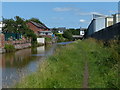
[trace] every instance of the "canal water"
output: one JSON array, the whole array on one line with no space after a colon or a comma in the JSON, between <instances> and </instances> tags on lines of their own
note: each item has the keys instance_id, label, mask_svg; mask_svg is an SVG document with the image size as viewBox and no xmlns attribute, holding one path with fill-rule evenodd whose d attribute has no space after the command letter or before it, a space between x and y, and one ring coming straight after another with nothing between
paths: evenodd
<instances>
[{"instance_id":1,"label":"canal water","mask_svg":"<svg viewBox=\"0 0 120 90\"><path fill-rule=\"evenodd\" d=\"M34 48L29 48L21 50L11 53L0 54L2 57L2 64L0 68L1 71L2 69L2 87L4 88L8 88L14 85L23 77L30 74L30 73L35 72L40 65L40 62L44 60L45 60L46 57L52 55L54 51L57 46L57 44L52 44L54 45L46 46L48 47L42 46ZM73 42L63 42L61 43L57 43L61 45L65 45Z\"/></svg>"},{"instance_id":2,"label":"canal water","mask_svg":"<svg viewBox=\"0 0 120 90\"><path fill-rule=\"evenodd\" d=\"M46 58L48 56L52 54L53 54L55 47L56 49L56 44L50 46L44 47L46 46L42 46L35 48L29 48L17 51L12 53L8 53L2 54L2 67L1 66L0 69L2 68L2 85L3 88L7 88L12 86L22 78L20 77L23 77L30 74L30 73L35 72L40 65L40 62Z\"/></svg>"}]
</instances>

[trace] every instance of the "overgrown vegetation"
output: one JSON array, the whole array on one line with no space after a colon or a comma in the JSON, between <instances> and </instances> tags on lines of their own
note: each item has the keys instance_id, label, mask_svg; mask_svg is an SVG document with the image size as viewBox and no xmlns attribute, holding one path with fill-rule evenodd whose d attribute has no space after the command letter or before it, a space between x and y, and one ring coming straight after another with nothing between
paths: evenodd
<instances>
[{"instance_id":1,"label":"overgrown vegetation","mask_svg":"<svg viewBox=\"0 0 120 90\"><path fill-rule=\"evenodd\" d=\"M80 35L80 28L76 29L72 28L66 30L71 33L73 35Z\"/></svg>"},{"instance_id":2,"label":"overgrown vegetation","mask_svg":"<svg viewBox=\"0 0 120 90\"><path fill-rule=\"evenodd\" d=\"M73 40L72 34L69 30L65 30L67 31L64 31L63 37L66 38L71 41L72 40Z\"/></svg>"},{"instance_id":3,"label":"overgrown vegetation","mask_svg":"<svg viewBox=\"0 0 120 90\"><path fill-rule=\"evenodd\" d=\"M15 47L13 45L9 44L5 44L5 49L7 53L10 52L11 52L15 51Z\"/></svg>"},{"instance_id":4,"label":"overgrown vegetation","mask_svg":"<svg viewBox=\"0 0 120 90\"><path fill-rule=\"evenodd\" d=\"M89 88L115 88L120 89L119 81L118 80L120 79L118 69L118 64L120 61L120 54L118 48L119 50L120 45L118 40L111 41L110 40L109 45L104 45L106 44L101 41L99 41L92 39L86 39L88 40L79 41L75 41L75 42L65 46L61 46L58 48L56 50L54 55L49 57L46 61L43 61L42 65L39 66L41 66L36 73L34 73L29 76L24 78L20 83L15 86L17 88L82 88L83 86L83 79L84 65L87 60L88 64L89 76L89 80L88 84Z\"/></svg>"},{"instance_id":5,"label":"overgrown vegetation","mask_svg":"<svg viewBox=\"0 0 120 90\"><path fill-rule=\"evenodd\" d=\"M110 43L106 45L105 42L101 41L99 41L92 39L88 39L90 40L85 40L84 43L81 43L83 48L84 48L84 50L88 57L86 58L88 62L89 70L89 87L92 88L115 88L120 89L119 81L118 80L120 79L119 77L118 67L119 69L118 64L120 61L120 55L117 50L120 46L120 44L118 44L119 40L113 40L106 43Z\"/></svg>"},{"instance_id":6,"label":"overgrown vegetation","mask_svg":"<svg viewBox=\"0 0 120 90\"><path fill-rule=\"evenodd\" d=\"M82 66L84 61L81 61L85 58L80 56L82 55L80 55L79 59L75 56L79 56L79 55L81 51L81 49L79 52L78 48L80 49L79 45L76 43L78 42L74 43L70 45L60 47L57 49L56 50L54 55L48 58L49 59L43 62L41 67L39 68L37 72L29 76L23 80L17 85L16 86L17 88L21 87L19 88L65 88L69 87L70 88L75 87L73 88L78 87L82 87L83 68L83 66ZM80 59L82 60L79 60Z\"/></svg>"},{"instance_id":7,"label":"overgrown vegetation","mask_svg":"<svg viewBox=\"0 0 120 90\"><path fill-rule=\"evenodd\" d=\"M45 37L45 41L47 42L51 42L53 40L51 38L47 37Z\"/></svg>"},{"instance_id":8,"label":"overgrown vegetation","mask_svg":"<svg viewBox=\"0 0 120 90\"><path fill-rule=\"evenodd\" d=\"M45 44L47 45L48 44L52 44L52 38L48 37L45 37Z\"/></svg>"},{"instance_id":9,"label":"overgrown vegetation","mask_svg":"<svg viewBox=\"0 0 120 90\"><path fill-rule=\"evenodd\" d=\"M66 38L64 38L62 34L55 34L55 35L57 38L57 42L63 42L67 41Z\"/></svg>"},{"instance_id":10,"label":"overgrown vegetation","mask_svg":"<svg viewBox=\"0 0 120 90\"><path fill-rule=\"evenodd\" d=\"M40 24L45 25L45 24L41 22L38 18L32 18L28 20L26 20L26 22L33 21Z\"/></svg>"},{"instance_id":11,"label":"overgrown vegetation","mask_svg":"<svg viewBox=\"0 0 120 90\"><path fill-rule=\"evenodd\" d=\"M58 39L57 38L58 42L71 41L73 41L75 39L71 36L74 35L80 35L80 28L78 29L71 28L64 30L64 33L62 34L58 33L59 28L53 28L52 31L57 37Z\"/></svg>"},{"instance_id":12,"label":"overgrown vegetation","mask_svg":"<svg viewBox=\"0 0 120 90\"><path fill-rule=\"evenodd\" d=\"M32 45L35 45L36 43L37 37L35 33L34 35L34 32L30 29L29 28L26 24L27 21L30 21L28 20L24 20L24 19L18 16L17 16L13 19L3 19L3 23L6 25L4 26L2 31L4 32L2 33L16 33L21 34L25 37L27 38L31 38L32 39L31 42L32 40ZM37 21L38 19L33 18L31 19L30 20L34 20Z\"/></svg>"}]
</instances>

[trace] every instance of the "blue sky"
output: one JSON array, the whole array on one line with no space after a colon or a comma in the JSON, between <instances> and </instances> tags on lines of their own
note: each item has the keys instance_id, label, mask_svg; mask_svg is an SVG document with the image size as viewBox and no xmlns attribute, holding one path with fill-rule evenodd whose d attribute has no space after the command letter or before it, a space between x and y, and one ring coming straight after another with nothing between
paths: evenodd
<instances>
[{"instance_id":1,"label":"blue sky","mask_svg":"<svg viewBox=\"0 0 120 90\"><path fill-rule=\"evenodd\" d=\"M117 13L118 7L118 3L116 2L95 2L97 3L93 2L33 2L3 2L2 5L2 14L4 18L14 18L14 16L19 16L25 19L29 19L33 17L39 18L40 20L41 21L49 27L49 28L58 27L76 28L83 27L87 28L92 18L92 14L100 14L109 15Z\"/></svg>"}]
</instances>

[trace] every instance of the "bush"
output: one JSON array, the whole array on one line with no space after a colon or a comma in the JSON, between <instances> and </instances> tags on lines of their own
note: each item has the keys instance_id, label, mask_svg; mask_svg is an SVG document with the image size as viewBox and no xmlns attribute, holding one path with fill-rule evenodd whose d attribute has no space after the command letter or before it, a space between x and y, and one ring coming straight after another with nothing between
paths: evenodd
<instances>
[{"instance_id":1,"label":"bush","mask_svg":"<svg viewBox=\"0 0 120 90\"><path fill-rule=\"evenodd\" d=\"M65 31L63 35L63 37L68 39L69 40L73 40L72 35L73 34L69 31Z\"/></svg>"},{"instance_id":2,"label":"bush","mask_svg":"<svg viewBox=\"0 0 120 90\"><path fill-rule=\"evenodd\" d=\"M57 37L57 42L62 42L67 41L66 38L64 38L62 34L55 34Z\"/></svg>"},{"instance_id":3,"label":"bush","mask_svg":"<svg viewBox=\"0 0 120 90\"><path fill-rule=\"evenodd\" d=\"M45 37L45 41L48 42L52 41L52 39L47 37Z\"/></svg>"},{"instance_id":4,"label":"bush","mask_svg":"<svg viewBox=\"0 0 120 90\"><path fill-rule=\"evenodd\" d=\"M118 51L117 50L120 46L120 44L116 44L116 42L107 44L105 44L101 41L97 42L99 41L92 39L86 39L88 40L79 41L75 41L75 42L65 46L61 46L59 47L55 50L55 54L52 56L51 56L41 64L40 63L40 68L38 68L38 72L29 76L19 83L16 87L23 88L29 87L30 88L71 88L82 88L83 86L83 79L85 62L89 63L88 64L89 78L88 84L90 89L91 88L111 88L119 90L120 89L119 80L120 80L119 73L119 69L120 55Z\"/></svg>"},{"instance_id":5,"label":"bush","mask_svg":"<svg viewBox=\"0 0 120 90\"><path fill-rule=\"evenodd\" d=\"M89 49L91 50L90 55L89 61L90 77L94 77L95 78L90 78L89 81L90 88L102 87L103 88L118 88L116 89L120 88L118 81L120 79L119 77L118 70L118 66L120 55L118 51L118 50L120 46L120 44L116 43L119 41L115 40L114 40L107 42L103 42L101 41L102 44L99 43L93 44L95 42L90 42L88 41L90 48L89 46L88 51Z\"/></svg>"},{"instance_id":6,"label":"bush","mask_svg":"<svg viewBox=\"0 0 120 90\"><path fill-rule=\"evenodd\" d=\"M13 45L9 44L5 44L5 48L6 52L11 52L15 51L15 47Z\"/></svg>"}]
</instances>

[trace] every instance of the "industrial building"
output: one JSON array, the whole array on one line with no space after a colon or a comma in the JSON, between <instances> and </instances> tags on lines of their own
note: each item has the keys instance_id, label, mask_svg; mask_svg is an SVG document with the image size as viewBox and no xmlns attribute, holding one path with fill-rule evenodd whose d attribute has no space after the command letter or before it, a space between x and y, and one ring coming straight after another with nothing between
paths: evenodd
<instances>
[{"instance_id":1,"label":"industrial building","mask_svg":"<svg viewBox=\"0 0 120 90\"><path fill-rule=\"evenodd\" d=\"M93 19L88 27L86 34L88 35L92 35L92 34L101 30L105 28L113 25L120 22L120 14L118 13L116 14L115 14L111 16L97 15L93 15Z\"/></svg>"}]
</instances>

